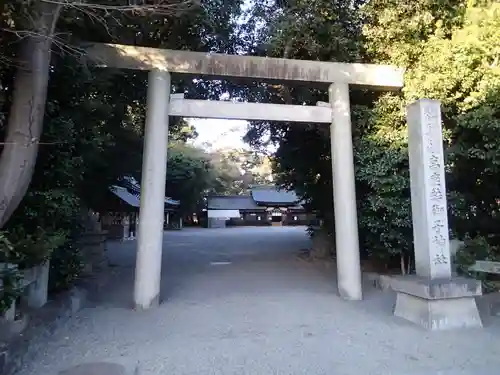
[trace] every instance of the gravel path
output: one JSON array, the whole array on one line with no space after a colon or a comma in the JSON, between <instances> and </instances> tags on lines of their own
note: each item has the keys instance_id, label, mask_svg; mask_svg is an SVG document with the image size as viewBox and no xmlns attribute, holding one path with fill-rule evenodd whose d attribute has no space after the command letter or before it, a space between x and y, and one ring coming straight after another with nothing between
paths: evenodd
<instances>
[{"instance_id":1,"label":"gravel path","mask_svg":"<svg viewBox=\"0 0 500 375\"><path fill-rule=\"evenodd\" d=\"M267 374L348 375L489 375L498 373L500 364L500 318L489 319L486 329L439 333L429 333L391 316L393 298L391 294L365 288L365 300L361 302L346 302L337 297L334 270L327 264L310 263L299 259L296 253L310 245L303 228L266 228L189 229L166 233L163 262L162 295L163 302L160 308L140 313L129 310L134 270L134 242L111 246L109 256L114 265L109 283L93 300L94 305L83 310L59 329L48 343L32 343L38 352L33 362L27 364L17 375L56 375L62 370L82 363L103 361L119 363L131 369L138 365L140 375L219 375L240 374L263 375Z\"/></svg>"}]
</instances>

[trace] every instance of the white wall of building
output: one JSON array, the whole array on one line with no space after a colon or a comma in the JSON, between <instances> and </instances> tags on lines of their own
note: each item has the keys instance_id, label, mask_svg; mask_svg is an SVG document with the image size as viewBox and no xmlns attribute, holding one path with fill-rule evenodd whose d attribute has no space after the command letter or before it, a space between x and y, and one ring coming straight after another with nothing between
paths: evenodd
<instances>
[{"instance_id":1,"label":"white wall of building","mask_svg":"<svg viewBox=\"0 0 500 375\"><path fill-rule=\"evenodd\" d=\"M238 210L208 210L207 212L208 218L218 218L222 219L239 218L240 216L240 211Z\"/></svg>"}]
</instances>

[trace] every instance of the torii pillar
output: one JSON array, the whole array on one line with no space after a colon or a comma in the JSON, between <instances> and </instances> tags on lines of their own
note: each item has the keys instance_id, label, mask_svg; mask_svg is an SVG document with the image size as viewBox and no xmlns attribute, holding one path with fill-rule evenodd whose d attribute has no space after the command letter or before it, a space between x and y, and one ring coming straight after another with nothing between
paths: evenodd
<instances>
[{"instance_id":1,"label":"torii pillar","mask_svg":"<svg viewBox=\"0 0 500 375\"><path fill-rule=\"evenodd\" d=\"M355 179L353 149L349 93L349 85L345 83L332 83L329 88L329 98L332 111L332 120L330 129L331 139L331 149L335 229L335 241L338 291L340 296L348 300L362 300L362 284L360 260L357 212L355 186Z\"/></svg>"},{"instance_id":2,"label":"torii pillar","mask_svg":"<svg viewBox=\"0 0 500 375\"><path fill-rule=\"evenodd\" d=\"M169 71L154 69L149 72L147 98L147 109L145 126L141 185L140 216L138 232L138 244L135 277L134 294L135 307L140 310L150 308L159 304L163 234L165 189L167 166L168 132L169 108L171 83Z\"/></svg>"}]
</instances>

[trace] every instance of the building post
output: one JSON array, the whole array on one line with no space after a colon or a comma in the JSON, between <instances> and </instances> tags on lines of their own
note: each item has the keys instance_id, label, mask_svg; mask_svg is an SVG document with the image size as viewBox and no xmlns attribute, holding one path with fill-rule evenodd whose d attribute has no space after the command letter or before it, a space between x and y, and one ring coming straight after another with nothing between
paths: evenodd
<instances>
[{"instance_id":1,"label":"building post","mask_svg":"<svg viewBox=\"0 0 500 375\"><path fill-rule=\"evenodd\" d=\"M145 123L141 187L140 214L138 233L138 243L135 278L134 299L136 309L148 309L159 304L161 273L165 192L167 161L168 135L168 110L170 98L170 75L167 71L150 70L148 81L146 125Z\"/></svg>"},{"instance_id":2,"label":"building post","mask_svg":"<svg viewBox=\"0 0 500 375\"><path fill-rule=\"evenodd\" d=\"M334 207L337 266L338 290L341 297L348 300L362 300L362 289L358 231L353 150L352 134L350 112L349 87L347 83L332 83L329 89L329 99L332 110L331 137L331 147Z\"/></svg>"}]
</instances>

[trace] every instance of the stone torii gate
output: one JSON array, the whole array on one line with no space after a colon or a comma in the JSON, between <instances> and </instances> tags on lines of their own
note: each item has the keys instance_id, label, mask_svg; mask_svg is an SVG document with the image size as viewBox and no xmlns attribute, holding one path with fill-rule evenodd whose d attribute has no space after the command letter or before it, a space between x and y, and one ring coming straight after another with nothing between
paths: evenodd
<instances>
[{"instance_id":1,"label":"stone torii gate","mask_svg":"<svg viewBox=\"0 0 500 375\"><path fill-rule=\"evenodd\" d=\"M85 48L88 58L98 66L149 71L149 76L141 189L140 214L134 296L136 308L147 309L159 303L163 230L163 206L166 178L169 116L320 123L330 123L338 286L340 296L348 300L362 300L362 283L360 263L353 152L349 95L349 87L353 86L384 90L398 90L403 87L403 70L392 66L282 59L169 50L113 44L88 44ZM229 77L281 82L292 81L328 88L330 105L309 106L227 102L217 101L187 100L181 95L171 95L170 73L217 78ZM414 192L430 190L429 182L423 178L426 166L419 148L424 142L425 135L420 129L425 125L423 108L427 105L436 109L436 103L417 102L417 108L413 108L410 127L417 130L412 140L415 150L410 156L412 179L412 208L419 216L414 219L414 236L422 248L417 250L417 274L428 282L451 275L449 263L444 264L449 251L447 235L444 247L431 243L429 200ZM410 288L401 287L398 295L399 309L396 314L419 323L420 311L413 318L404 308L416 311L411 305L413 297L422 300L421 296L409 289L421 280L410 280ZM432 253L445 253L438 266L433 263ZM428 299L423 309L432 310ZM444 316L442 307L435 315ZM444 180L443 164L439 169Z\"/></svg>"}]
</instances>

